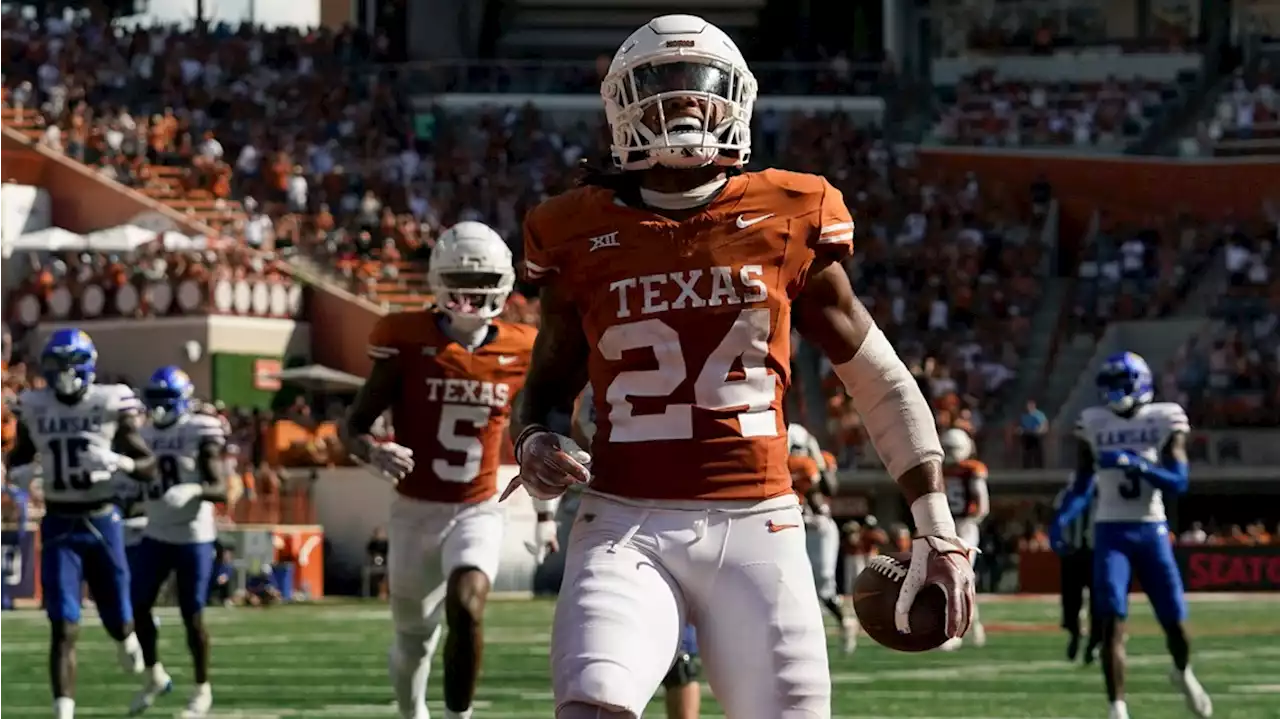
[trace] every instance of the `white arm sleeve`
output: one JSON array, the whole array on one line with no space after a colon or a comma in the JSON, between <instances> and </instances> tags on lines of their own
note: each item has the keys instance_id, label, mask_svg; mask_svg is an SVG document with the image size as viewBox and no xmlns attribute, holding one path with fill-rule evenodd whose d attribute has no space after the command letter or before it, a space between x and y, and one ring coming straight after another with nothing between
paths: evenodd
<instances>
[{"instance_id":1,"label":"white arm sleeve","mask_svg":"<svg viewBox=\"0 0 1280 719\"><path fill-rule=\"evenodd\" d=\"M843 383L863 421L874 447L891 475L896 479L910 469L928 461L942 461L943 454L933 414L916 381L880 329L874 325L853 359L832 368Z\"/></svg>"}]
</instances>

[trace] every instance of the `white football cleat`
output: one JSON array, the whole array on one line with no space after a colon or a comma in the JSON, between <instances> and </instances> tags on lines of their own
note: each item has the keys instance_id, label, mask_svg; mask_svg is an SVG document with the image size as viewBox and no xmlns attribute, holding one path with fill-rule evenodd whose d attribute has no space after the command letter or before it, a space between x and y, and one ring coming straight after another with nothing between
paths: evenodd
<instances>
[{"instance_id":1,"label":"white football cleat","mask_svg":"<svg viewBox=\"0 0 1280 719\"><path fill-rule=\"evenodd\" d=\"M158 697L170 693L174 687L171 678L163 668L161 664L157 663L148 672L142 688L134 697L130 705L129 716L136 716L143 713L153 705Z\"/></svg>"},{"instance_id":2,"label":"white football cleat","mask_svg":"<svg viewBox=\"0 0 1280 719\"><path fill-rule=\"evenodd\" d=\"M983 647L986 643L986 638L985 629L981 623L976 622L971 626L968 637L971 641L973 647Z\"/></svg>"},{"instance_id":3,"label":"white football cleat","mask_svg":"<svg viewBox=\"0 0 1280 719\"><path fill-rule=\"evenodd\" d=\"M1127 703L1123 700L1114 701L1110 706L1109 719L1129 719L1129 714L1127 710Z\"/></svg>"},{"instance_id":4,"label":"white football cleat","mask_svg":"<svg viewBox=\"0 0 1280 719\"><path fill-rule=\"evenodd\" d=\"M846 618L842 627L843 653L847 655L855 652L857 647L857 639L860 627L856 619L850 618Z\"/></svg>"},{"instance_id":5,"label":"white football cleat","mask_svg":"<svg viewBox=\"0 0 1280 719\"><path fill-rule=\"evenodd\" d=\"M181 714L182 719L202 719L208 715L212 705L212 696L210 683L205 683L197 685L186 707Z\"/></svg>"},{"instance_id":6,"label":"white football cleat","mask_svg":"<svg viewBox=\"0 0 1280 719\"><path fill-rule=\"evenodd\" d=\"M131 633L122 641L117 644L117 658L122 669L129 674L141 674L145 668L145 663L141 647L136 635Z\"/></svg>"},{"instance_id":7,"label":"white football cleat","mask_svg":"<svg viewBox=\"0 0 1280 719\"><path fill-rule=\"evenodd\" d=\"M963 644L963 638L959 637L955 637L948 640L938 647L938 650L948 652L957 651Z\"/></svg>"},{"instance_id":8,"label":"white football cleat","mask_svg":"<svg viewBox=\"0 0 1280 719\"><path fill-rule=\"evenodd\" d=\"M1181 691L1185 698L1188 709L1196 716L1202 719L1207 719L1213 715L1213 707L1211 699L1192 671L1189 665L1185 670L1180 671L1175 668L1171 671L1170 678L1171 683Z\"/></svg>"}]
</instances>

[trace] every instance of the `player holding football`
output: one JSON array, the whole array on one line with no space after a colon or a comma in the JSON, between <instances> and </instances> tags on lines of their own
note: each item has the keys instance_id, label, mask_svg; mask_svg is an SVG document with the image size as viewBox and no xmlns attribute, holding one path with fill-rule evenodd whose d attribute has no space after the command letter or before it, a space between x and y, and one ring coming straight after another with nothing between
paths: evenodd
<instances>
[{"instance_id":1,"label":"player holding football","mask_svg":"<svg viewBox=\"0 0 1280 719\"><path fill-rule=\"evenodd\" d=\"M502 237L479 222L462 222L441 234L432 252L428 279L437 302L433 310L390 314L376 324L369 339L373 368L344 425L345 441L354 457L395 483L397 492L389 525L389 590L395 632L388 665L401 717L426 719L426 677L444 622L449 627L444 649L445 717L469 717L483 651L482 619L486 599L497 572L505 519L495 499L500 447L514 401L528 369L535 331L530 327L496 320L514 286L512 255ZM375 420L390 407L396 442L377 442L370 433Z\"/></svg>"},{"instance_id":2,"label":"player holding football","mask_svg":"<svg viewBox=\"0 0 1280 719\"><path fill-rule=\"evenodd\" d=\"M964 429L952 428L943 432L940 437L944 455L943 468L949 505L956 522L960 537L971 546L978 546L980 542L980 527L990 510L990 500L987 481L989 475L986 465L975 458L976 446L970 435ZM976 647L985 646L985 631L980 620L979 608L975 603L973 618L968 639ZM957 637L939 648L950 652L960 647L965 640Z\"/></svg>"},{"instance_id":3,"label":"player holding football","mask_svg":"<svg viewBox=\"0 0 1280 719\"><path fill-rule=\"evenodd\" d=\"M1108 357L1097 374L1097 385L1105 405L1084 409L1076 426L1078 447L1075 477L1051 526L1051 542L1060 550L1065 525L1088 506L1090 493L1097 492L1094 525L1094 609L1102 634L1102 666L1112 719L1129 719L1125 696L1125 625L1131 576L1135 571L1164 631L1174 665L1170 680L1184 694L1188 706L1198 717L1212 716L1212 702L1190 668L1190 648L1183 624L1188 614L1181 577L1172 551L1162 494L1179 494L1187 490L1189 471L1186 442L1190 426L1182 406L1172 402L1154 402L1154 381L1146 361L1130 351Z\"/></svg>"},{"instance_id":4,"label":"player holding football","mask_svg":"<svg viewBox=\"0 0 1280 719\"><path fill-rule=\"evenodd\" d=\"M805 548L800 508L791 487L782 399L789 384L791 323L829 356L911 506L919 531L897 609L898 627L909 632L908 611L922 586L936 581L948 596L946 630L951 637L967 631L974 593L970 550L958 536L943 490L940 446L930 410L910 373L855 296L841 262L852 250L853 222L839 192L817 176L777 171L741 173L750 153L749 123L758 85L736 47L724 33L698 17L678 15L657 18L634 33L617 52L601 88L618 173L592 175L585 186L544 202L525 217L525 256L530 278L542 284L540 332L518 416L518 483L544 500L590 479L567 548L565 578L556 607L551 659L558 718L638 717L670 667L686 620L695 625L708 679L726 714L740 719L830 716L830 684L824 628ZM590 457L567 437L574 400L589 379L594 391L598 428Z\"/></svg>"},{"instance_id":5,"label":"player holding football","mask_svg":"<svg viewBox=\"0 0 1280 719\"><path fill-rule=\"evenodd\" d=\"M225 501L227 485L222 457L227 441L221 418L194 411L193 384L185 372L172 365L154 371L142 393L152 420L141 430L157 458L158 476L146 487L145 502L147 521L133 555L132 600L147 669L142 687L132 701L129 713L138 714L151 707L157 697L172 690L172 680L158 658L157 629L151 612L160 590L170 574L174 575L178 602L193 663L195 687L182 716L193 718L206 716L212 707L212 693L209 678L210 640L202 618L212 577L217 532L213 503Z\"/></svg>"},{"instance_id":6,"label":"player holding football","mask_svg":"<svg viewBox=\"0 0 1280 719\"><path fill-rule=\"evenodd\" d=\"M82 583L87 583L106 631L118 644L117 657L124 671L134 674L143 671L143 652L136 634L129 595L130 575L126 559L121 515L115 502L118 486L111 480L117 471L143 482L155 477L156 461L139 432L140 402L128 386L95 383L97 351L88 335L77 329L60 329L52 333L40 357L40 370L49 387L23 391L16 407L18 422L15 446L10 456L11 477L20 484L41 473L47 511L41 523L42 552L40 577L47 614L51 624L50 667L55 719L74 717L76 672L76 645L79 629Z\"/></svg>"}]
</instances>

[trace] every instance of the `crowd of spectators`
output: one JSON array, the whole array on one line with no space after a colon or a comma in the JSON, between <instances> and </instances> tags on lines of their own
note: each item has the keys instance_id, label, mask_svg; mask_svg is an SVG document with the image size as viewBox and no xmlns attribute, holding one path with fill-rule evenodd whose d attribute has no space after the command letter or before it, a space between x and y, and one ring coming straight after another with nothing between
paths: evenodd
<instances>
[{"instance_id":1,"label":"crowd of spectators","mask_svg":"<svg viewBox=\"0 0 1280 719\"><path fill-rule=\"evenodd\" d=\"M1242 231L1233 232L1226 240L1221 255L1227 277L1227 287L1210 314L1218 320L1207 332L1192 338L1179 351L1162 376L1162 389L1187 406L1194 422L1212 426L1240 426L1273 427L1280 425L1280 251L1276 248L1280 239L1280 218L1272 218L1269 223L1252 234Z\"/></svg>"},{"instance_id":2,"label":"crowd of spectators","mask_svg":"<svg viewBox=\"0 0 1280 719\"><path fill-rule=\"evenodd\" d=\"M1246 141L1272 141L1272 145L1280 145L1280 99L1275 88L1276 76L1271 59L1264 58L1252 71L1239 67L1230 80L1229 86L1212 107L1212 115L1199 123L1193 136L1184 139L1180 151L1184 156L1211 155L1232 145L1219 146L1219 143L1239 141L1231 154L1252 154L1252 149L1260 149L1262 143L1250 143Z\"/></svg>"},{"instance_id":3,"label":"crowd of spectators","mask_svg":"<svg viewBox=\"0 0 1280 719\"><path fill-rule=\"evenodd\" d=\"M1061 146L1116 148L1139 138L1168 103L1179 95L1178 85L1141 80L1121 80L1111 77L1099 82L1036 82L998 77L996 71L988 69L966 78L953 88L939 88L938 98L943 107L933 130L934 139L946 144L994 147Z\"/></svg>"},{"instance_id":4,"label":"crowd of spectators","mask_svg":"<svg viewBox=\"0 0 1280 719\"><path fill-rule=\"evenodd\" d=\"M1225 238L1238 230L1229 224L1207 222L1183 213L1168 217L1151 215L1138 222L1122 222L1103 211L1096 231L1086 244L1078 266L1069 332L1101 333L1109 322L1162 317L1176 308L1196 280L1209 266L1215 252L1222 248Z\"/></svg>"},{"instance_id":5,"label":"crowd of spectators","mask_svg":"<svg viewBox=\"0 0 1280 719\"><path fill-rule=\"evenodd\" d=\"M434 237L444 227L461 220L482 219L518 245L520 219L528 207L571 184L581 159L605 157L605 132L597 117L553 122L532 107L494 108L463 118L435 107L414 111L404 99L406 82L421 81L422 68L391 76L369 64L380 43L354 30L308 32L215 29L207 36L160 27L114 33L89 23L43 34L6 19L7 103L41 115L43 141L144 189L169 167L182 168L184 189L239 204L244 212L218 229L243 240L244 257L310 259L358 294L394 307L420 306L429 299L424 268ZM980 430L997 390L1011 377L1039 291L1039 227L1024 198L1008 187L980 188L976 178L921 177L910 157L897 157L880 133L860 127L846 115L761 112L756 127L761 154L791 169L822 173L841 188L860 223L859 255L852 265L861 295L891 334L910 354L944 421ZM65 258L34 274L31 290L44 290L80 265L111 266L114 258ZM852 82L859 76L836 57L813 82ZM538 306L517 293L507 307L507 319L535 321ZM856 412L832 406L833 422L842 436L857 436ZM150 259L137 257L136 272L145 275Z\"/></svg>"},{"instance_id":6,"label":"crowd of spectators","mask_svg":"<svg viewBox=\"0 0 1280 719\"><path fill-rule=\"evenodd\" d=\"M1015 374L1021 353L1029 339L1029 320L1039 304L1043 278L1048 273L1047 248L1042 245L1043 219L1049 200L1024 188L1001 186L984 187L973 174L953 178L924 176L910 154L898 154L873 131L860 130L839 117L817 116L809 123L794 121L781 159L785 167L827 175L844 190L846 202L859 222L858 251L847 265L859 296L906 359L936 411L940 427L958 426L978 436L1004 399L1001 391ZM872 457L859 417L824 360L822 373L829 429L842 465Z\"/></svg>"}]
</instances>

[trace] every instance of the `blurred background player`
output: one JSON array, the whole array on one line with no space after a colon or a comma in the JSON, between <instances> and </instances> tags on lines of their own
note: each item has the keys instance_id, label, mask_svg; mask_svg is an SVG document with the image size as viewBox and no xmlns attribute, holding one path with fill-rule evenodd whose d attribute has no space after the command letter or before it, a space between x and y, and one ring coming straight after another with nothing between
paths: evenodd
<instances>
[{"instance_id":1,"label":"blurred background player","mask_svg":"<svg viewBox=\"0 0 1280 719\"><path fill-rule=\"evenodd\" d=\"M41 586L51 627L50 670L55 719L74 717L77 638L80 618L82 582L87 583L105 630L117 643L117 659L127 673L140 673L143 668L143 653L136 634L129 594L130 575L125 553L121 515L115 503L117 487L111 480L117 471L143 482L155 477L156 462L139 431L140 402L126 385L95 384L97 351L88 335L76 328L53 331L40 356L40 370L49 387L23 391L17 402L18 432L10 457L11 477L18 482L29 482L39 471L47 509L41 524Z\"/></svg>"},{"instance_id":2,"label":"blurred background player","mask_svg":"<svg viewBox=\"0 0 1280 719\"><path fill-rule=\"evenodd\" d=\"M1078 445L1075 477L1053 522L1051 542L1061 545L1063 528L1088 508L1091 494L1097 492L1094 525L1094 607L1102 635L1102 666L1112 719L1129 719L1125 695L1125 622L1128 612L1128 593L1135 572L1163 629L1174 665L1170 680L1184 695L1189 709L1199 717L1212 716L1212 701L1190 668L1190 649L1183 623L1188 615L1182 581L1172 549L1163 498L1165 492L1175 495L1186 491L1190 473L1185 441L1191 426L1184 410L1178 403L1154 402L1154 380L1145 360L1133 352L1124 352L1108 357L1097 374L1097 386L1104 405L1084 409L1076 426Z\"/></svg>"},{"instance_id":3,"label":"blurred background player","mask_svg":"<svg viewBox=\"0 0 1280 719\"><path fill-rule=\"evenodd\" d=\"M444 651L445 718L470 716L483 650L482 618L486 599L498 569L505 521L495 499L501 445L515 397L524 382L535 333L531 327L496 320L515 283L512 255L502 236L479 222L461 222L440 235L431 253L429 277L437 305L431 310L390 314L378 321L369 338L373 368L345 423L346 444L354 456L397 484L397 495L390 512L388 569L394 636L388 664L401 717L424 719L427 675L445 620L449 628ZM375 421L389 408L398 443L377 443L370 433Z\"/></svg>"},{"instance_id":4,"label":"blurred background player","mask_svg":"<svg viewBox=\"0 0 1280 719\"><path fill-rule=\"evenodd\" d=\"M866 515L862 521L850 521L844 525L844 593L852 604L853 587L859 574L864 570L871 558L879 554L882 548L888 544L889 540L888 534L879 526L877 518L873 515ZM851 653L856 650L857 638L860 627L856 612L847 612L848 627L845 632L845 653Z\"/></svg>"},{"instance_id":5,"label":"blurred background player","mask_svg":"<svg viewBox=\"0 0 1280 719\"><path fill-rule=\"evenodd\" d=\"M154 703L157 696L170 690L173 682L158 658L157 631L151 612L163 584L172 573L175 577L178 602L193 663L195 685L183 717L204 717L213 704L209 679L210 641L202 618L212 578L217 534L213 503L225 501L227 485L222 458L227 439L220 418L194 410L192 381L180 368L168 366L155 370L142 393L150 415L150 421L143 429L143 435L157 457L157 476L145 489L147 523L137 548L132 583L132 599L147 670L142 688L130 704L131 715L143 712Z\"/></svg>"},{"instance_id":6,"label":"blurred background player","mask_svg":"<svg viewBox=\"0 0 1280 719\"><path fill-rule=\"evenodd\" d=\"M856 642L856 626L846 616L836 582L836 567L840 552L840 531L832 517L825 489L831 484L814 459L804 454L791 454L788 459L788 467L792 477L792 485L801 503L806 535L806 549L812 569L818 596L823 606L836 620L842 628L845 652L852 651Z\"/></svg>"},{"instance_id":7,"label":"blurred background player","mask_svg":"<svg viewBox=\"0 0 1280 719\"><path fill-rule=\"evenodd\" d=\"M7 525L13 525L16 529L11 533L5 532L2 553L3 564L0 573L0 592L0 609L7 611L14 609L14 589L21 584L24 569L22 553L22 546L25 536L28 513L29 492L5 481L2 487L4 500L3 507L3 522Z\"/></svg>"},{"instance_id":8,"label":"blurred background player","mask_svg":"<svg viewBox=\"0 0 1280 719\"><path fill-rule=\"evenodd\" d=\"M698 680L700 669L696 632L692 625L686 625L683 629L678 653L670 670L662 682L665 693L665 705L668 719L696 719L700 716L701 696L701 686Z\"/></svg>"},{"instance_id":9,"label":"blurred background player","mask_svg":"<svg viewBox=\"0 0 1280 719\"><path fill-rule=\"evenodd\" d=\"M988 470L985 464L975 458L976 446L971 436L963 429L951 428L940 434L944 455L944 473L948 500L960 537L974 547L980 545L980 527L990 510L990 502L988 486ZM973 620L967 640L972 646L985 646L985 630L981 622L979 607L975 603ZM948 651L958 649L967 639L954 638L939 648Z\"/></svg>"},{"instance_id":10,"label":"blurred background player","mask_svg":"<svg viewBox=\"0 0 1280 719\"><path fill-rule=\"evenodd\" d=\"M1084 606L1084 594L1087 589L1093 595L1093 529L1095 492L1092 492L1088 507L1080 511L1076 517L1051 531L1051 547L1060 557L1062 628L1068 633L1067 658L1071 661L1078 659L1081 640L1080 614ZM1098 615L1089 603L1090 628L1083 660L1086 665L1095 660L1102 633L1096 622ZM1071 490L1074 476L1054 500L1055 512L1060 512Z\"/></svg>"}]
</instances>

